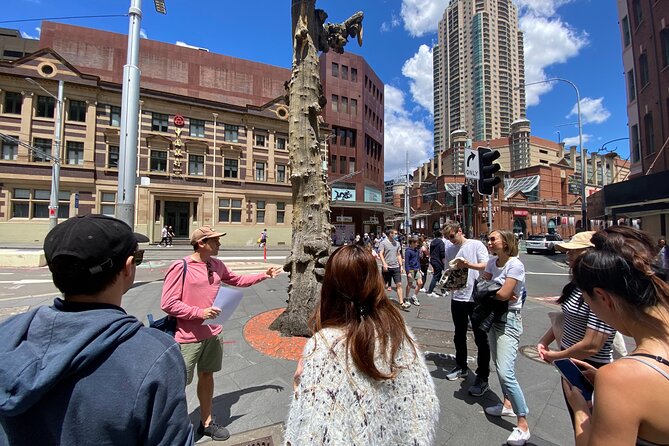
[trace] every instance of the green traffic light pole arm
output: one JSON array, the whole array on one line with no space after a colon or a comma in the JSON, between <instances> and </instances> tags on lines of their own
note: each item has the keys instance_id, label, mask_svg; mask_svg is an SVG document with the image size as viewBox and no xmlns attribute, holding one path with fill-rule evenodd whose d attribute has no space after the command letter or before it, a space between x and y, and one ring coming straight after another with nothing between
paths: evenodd
<instances>
[{"instance_id":1,"label":"green traffic light pole arm","mask_svg":"<svg viewBox=\"0 0 669 446\"><path fill-rule=\"evenodd\" d=\"M576 94L577 100L578 129L579 133L579 143L581 158L581 200L582 228L589 231L589 223L587 219L587 211L585 187L586 178L587 174L586 170L585 153L583 146L582 133L582 123L580 102L581 104L580 93L575 83L567 79L557 77L524 84L526 87L532 85L547 83L558 81L564 82L570 85L574 90ZM515 87L516 91L521 87Z\"/></svg>"}]
</instances>

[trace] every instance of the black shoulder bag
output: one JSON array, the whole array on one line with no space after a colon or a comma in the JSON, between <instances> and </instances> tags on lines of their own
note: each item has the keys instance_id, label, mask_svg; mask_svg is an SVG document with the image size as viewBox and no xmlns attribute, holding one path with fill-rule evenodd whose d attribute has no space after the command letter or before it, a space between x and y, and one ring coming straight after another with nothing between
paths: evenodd
<instances>
[{"instance_id":1,"label":"black shoulder bag","mask_svg":"<svg viewBox=\"0 0 669 446\"><path fill-rule=\"evenodd\" d=\"M164 317L157 320L154 319L153 315L149 313L147 316L150 328L154 328L164 332L169 335L173 337L175 336L177 320L174 316L168 315ZM182 259L183 263L182 276L181 286L182 284L181 294L183 297L183 290L187 268L187 263L185 259Z\"/></svg>"}]
</instances>

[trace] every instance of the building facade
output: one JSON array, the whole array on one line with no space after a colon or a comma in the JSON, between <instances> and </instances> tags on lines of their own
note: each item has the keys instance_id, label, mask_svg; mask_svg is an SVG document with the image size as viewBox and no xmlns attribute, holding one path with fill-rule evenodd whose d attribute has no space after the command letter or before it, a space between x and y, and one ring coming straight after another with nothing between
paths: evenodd
<instances>
[{"instance_id":1,"label":"building facade","mask_svg":"<svg viewBox=\"0 0 669 446\"><path fill-rule=\"evenodd\" d=\"M226 232L229 245L254 245L261 230L268 228L270 245L291 244L292 197L288 145L288 108L285 103L284 83L290 78L290 70L175 45L142 39L140 52L141 86L135 229L159 241L161 227L172 225L178 238L186 238L195 227L206 223ZM47 155L54 143L57 81L65 81L64 114L62 125L59 219L94 212L114 215L119 167L121 83L127 36L119 34L43 21L40 50L14 61L0 62L0 134L8 136L1 141L0 172L0 241L41 241L48 230L48 209L52 166ZM360 199L351 204L363 208L366 187L377 184L382 202L382 154L379 174L360 184ZM357 162L368 162L357 150L365 147L359 141L351 155ZM383 225L383 212L379 214L379 224ZM363 99L358 106L364 110Z\"/></svg>"},{"instance_id":2,"label":"building facade","mask_svg":"<svg viewBox=\"0 0 669 446\"><path fill-rule=\"evenodd\" d=\"M438 44L433 47L434 99L434 126L435 154L452 146L451 136L454 131L464 130L473 140L484 141L509 135L513 121L525 117L524 60L523 33L519 30L517 9L512 0L451 0L444 13L438 28Z\"/></svg>"}]
</instances>

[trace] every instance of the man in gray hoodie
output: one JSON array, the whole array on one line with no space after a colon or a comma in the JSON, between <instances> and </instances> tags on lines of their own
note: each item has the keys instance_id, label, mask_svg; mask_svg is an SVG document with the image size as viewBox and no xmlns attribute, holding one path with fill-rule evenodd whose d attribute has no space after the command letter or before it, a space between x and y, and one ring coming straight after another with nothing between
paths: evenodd
<instances>
[{"instance_id":1,"label":"man in gray hoodie","mask_svg":"<svg viewBox=\"0 0 669 446\"><path fill-rule=\"evenodd\" d=\"M143 251L138 249L138 242L148 242L147 237L135 233L122 221L101 214L70 218L50 231L44 242L45 256L55 284L62 293L52 306L42 306L7 320L0 327L0 444L21 445L48 444L53 445L110 444L137 445L193 445L193 429L188 417L185 393L185 366L177 344L171 337L158 330L148 328L121 308L122 295L133 285L137 265L142 261Z\"/></svg>"}]
</instances>

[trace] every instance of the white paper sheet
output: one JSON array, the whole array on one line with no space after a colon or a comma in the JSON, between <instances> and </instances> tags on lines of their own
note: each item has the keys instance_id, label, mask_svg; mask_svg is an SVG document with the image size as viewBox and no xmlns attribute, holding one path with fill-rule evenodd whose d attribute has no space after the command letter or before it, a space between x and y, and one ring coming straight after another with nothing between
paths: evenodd
<instances>
[{"instance_id":1,"label":"white paper sheet","mask_svg":"<svg viewBox=\"0 0 669 446\"><path fill-rule=\"evenodd\" d=\"M221 325L230 318L239 304L243 296L243 292L237 289L224 287L220 287L212 306L220 309L221 311L217 317L213 319L207 319L203 321L203 324L212 325Z\"/></svg>"}]
</instances>

